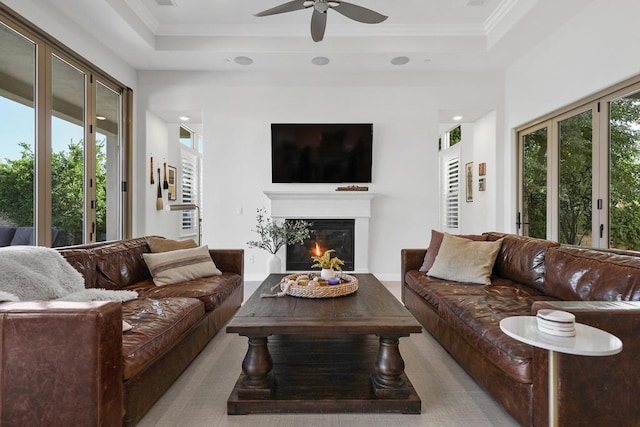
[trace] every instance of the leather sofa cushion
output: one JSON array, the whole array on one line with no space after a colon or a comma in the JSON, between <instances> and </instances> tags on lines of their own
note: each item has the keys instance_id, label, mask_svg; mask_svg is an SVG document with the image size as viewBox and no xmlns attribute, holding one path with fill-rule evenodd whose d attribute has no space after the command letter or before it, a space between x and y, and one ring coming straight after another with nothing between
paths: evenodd
<instances>
[{"instance_id":1,"label":"leather sofa cushion","mask_svg":"<svg viewBox=\"0 0 640 427\"><path fill-rule=\"evenodd\" d=\"M200 300L189 298L171 298L157 300L144 298L140 298L122 303L123 320L132 325L132 329L123 334L122 352L123 362L123 376L124 380L131 378L144 368L149 365L150 361L162 355L165 351L174 346L178 339L204 315L204 305Z\"/></svg>"},{"instance_id":2,"label":"leather sofa cushion","mask_svg":"<svg viewBox=\"0 0 640 427\"><path fill-rule=\"evenodd\" d=\"M481 285L477 284L453 282L427 276L423 273L416 270L411 270L406 273L405 282L407 287L415 292L433 306L437 312L441 297L452 295L485 295L483 288L487 285Z\"/></svg>"},{"instance_id":3,"label":"leather sofa cushion","mask_svg":"<svg viewBox=\"0 0 640 427\"><path fill-rule=\"evenodd\" d=\"M545 259L547 252L550 247L557 247L560 243L525 237L495 233L487 233L488 239L492 241L504 238L502 245L495 262L493 274L531 287L545 292Z\"/></svg>"},{"instance_id":4,"label":"leather sofa cushion","mask_svg":"<svg viewBox=\"0 0 640 427\"><path fill-rule=\"evenodd\" d=\"M463 283L443 280L424 275L416 270L412 270L406 273L405 282L407 287L411 289L426 300L437 310L441 299L448 296L465 295L474 295L479 296L490 295L507 297L511 296L522 297L538 297L543 296L542 292L528 286L519 284L497 276L491 276L492 285L481 285L470 283Z\"/></svg>"},{"instance_id":5,"label":"leather sofa cushion","mask_svg":"<svg viewBox=\"0 0 640 427\"><path fill-rule=\"evenodd\" d=\"M96 288L96 268L95 259L91 251L84 249L79 249L72 248L68 249L58 249L59 253L79 272L84 276L85 288Z\"/></svg>"},{"instance_id":6,"label":"leather sofa cushion","mask_svg":"<svg viewBox=\"0 0 640 427\"><path fill-rule=\"evenodd\" d=\"M548 295L552 295L562 300L576 301L580 300L603 301L640 301L640 258L633 256L629 256L573 247L560 247L550 250L547 254L547 267L545 291Z\"/></svg>"},{"instance_id":7,"label":"leather sofa cushion","mask_svg":"<svg viewBox=\"0 0 640 427\"><path fill-rule=\"evenodd\" d=\"M142 297L151 298L183 297L196 298L205 303L205 311L211 311L215 309L231 295L238 287L242 286L242 278L239 274L225 272L221 275L195 279L190 281L175 284L147 287L137 290Z\"/></svg>"},{"instance_id":8,"label":"leather sofa cushion","mask_svg":"<svg viewBox=\"0 0 640 427\"><path fill-rule=\"evenodd\" d=\"M504 286L497 292L480 295L459 295L442 297L439 311L442 319L446 322L472 346L485 356L488 360L518 382L528 384L533 382L532 369L532 360L533 352L531 346L511 338L502 332L499 326L500 320L509 316L530 315L531 305L537 300L546 298L541 296L524 296L515 287L511 293L508 287Z\"/></svg>"},{"instance_id":9,"label":"leather sofa cushion","mask_svg":"<svg viewBox=\"0 0 640 427\"><path fill-rule=\"evenodd\" d=\"M90 249L93 253L95 258L97 278L96 281L97 287L112 290L116 290L124 288L132 284L149 279L151 276L142 256L143 253L148 253L149 251L145 238L136 238L102 246L94 249Z\"/></svg>"}]
</instances>

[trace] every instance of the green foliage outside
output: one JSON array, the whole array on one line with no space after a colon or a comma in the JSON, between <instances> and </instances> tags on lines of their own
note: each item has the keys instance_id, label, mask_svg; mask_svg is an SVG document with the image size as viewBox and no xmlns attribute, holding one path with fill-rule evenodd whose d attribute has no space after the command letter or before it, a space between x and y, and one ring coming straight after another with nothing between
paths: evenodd
<instances>
[{"instance_id":1,"label":"green foliage outside","mask_svg":"<svg viewBox=\"0 0 640 427\"><path fill-rule=\"evenodd\" d=\"M615 248L640 250L640 100L625 98L611 102L610 138L609 215L610 247ZM592 185L592 117L589 111L560 122L559 207L559 239L562 243L591 246L593 204ZM523 199L525 216L523 221L528 229L528 236L546 238L547 202L547 129L541 129L526 135L524 144Z\"/></svg>"},{"instance_id":2,"label":"green foliage outside","mask_svg":"<svg viewBox=\"0 0 640 427\"><path fill-rule=\"evenodd\" d=\"M52 184L52 227L66 232L64 244L77 244L83 242L84 172L84 143L71 141L66 149L52 154L51 176ZM13 226L34 226L34 153L31 145L21 142L21 156L16 159L5 159L0 165L0 216ZM106 157L104 149L105 141L98 141L96 145L96 208L97 223L96 228L98 241L106 232Z\"/></svg>"}]
</instances>

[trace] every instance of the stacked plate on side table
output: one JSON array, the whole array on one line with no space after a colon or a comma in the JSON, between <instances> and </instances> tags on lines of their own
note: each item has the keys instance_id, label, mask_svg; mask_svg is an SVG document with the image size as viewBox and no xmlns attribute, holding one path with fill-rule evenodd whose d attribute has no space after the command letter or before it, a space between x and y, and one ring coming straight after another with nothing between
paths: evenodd
<instances>
[{"instance_id":1,"label":"stacked plate on side table","mask_svg":"<svg viewBox=\"0 0 640 427\"><path fill-rule=\"evenodd\" d=\"M575 322L575 316L571 313L563 311L548 309L542 309L537 312L537 326L540 331L547 334L563 337L573 337L576 335Z\"/></svg>"}]
</instances>

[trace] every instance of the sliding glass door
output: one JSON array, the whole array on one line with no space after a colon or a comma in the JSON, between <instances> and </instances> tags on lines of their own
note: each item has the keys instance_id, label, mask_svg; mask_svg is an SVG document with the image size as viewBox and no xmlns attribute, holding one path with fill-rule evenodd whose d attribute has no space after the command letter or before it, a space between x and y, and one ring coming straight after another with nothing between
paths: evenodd
<instances>
[{"instance_id":1,"label":"sliding glass door","mask_svg":"<svg viewBox=\"0 0 640 427\"><path fill-rule=\"evenodd\" d=\"M518 132L520 159L519 176L521 189L517 222L519 232L523 235L554 240L571 245L640 250L640 82L617 90L574 109L535 124Z\"/></svg>"},{"instance_id":2,"label":"sliding glass door","mask_svg":"<svg viewBox=\"0 0 640 427\"><path fill-rule=\"evenodd\" d=\"M538 238L545 238L547 234L547 196L548 192L547 181L547 149L548 127L540 127L522 135L522 153L523 157L521 185L522 196L520 214L517 225L522 228L523 235Z\"/></svg>"},{"instance_id":3,"label":"sliding glass door","mask_svg":"<svg viewBox=\"0 0 640 427\"><path fill-rule=\"evenodd\" d=\"M125 162L131 162L125 151L125 137L130 139L130 128L125 129L123 117L130 114L130 92L60 45L54 45L39 32L9 16L0 15L0 246L17 245L63 246L125 237L125 209L131 197L127 194Z\"/></svg>"},{"instance_id":4,"label":"sliding glass door","mask_svg":"<svg viewBox=\"0 0 640 427\"><path fill-rule=\"evenodd\" d=\"M558 225L558 236L557 240L561 243L584 246L592 246L592 234L593 144L592 111L587 110L563 119L558 122L558 147L559 153L558 176L558 211L556 220Z\"/></svg>"},{"instance_id":5,"label":"sliding glass door","mask_svg":"<svg viewBox=\"0 0 640 427\"><path fill-rule=\"evenodd\" d=\"M608 134L610 143L609 196L609 246L613 248L640 250L640 92L636 92L613 99L609 103L609 130Z\"/></svg>"},{"instance_id":6,"label":"sliding glass door","mask_svg":"<svg viewBox=\"0 0 640 427\"><path fill-rule=\"evenodd\" d=\"M14 242L24 244L33 244L33 233L35 222L35 201L34 194L35 184L36 98L36 43L0 23L0 246L6 246ZM16 237L17 227L22 227Z\"/></svg>"}]
</instances>

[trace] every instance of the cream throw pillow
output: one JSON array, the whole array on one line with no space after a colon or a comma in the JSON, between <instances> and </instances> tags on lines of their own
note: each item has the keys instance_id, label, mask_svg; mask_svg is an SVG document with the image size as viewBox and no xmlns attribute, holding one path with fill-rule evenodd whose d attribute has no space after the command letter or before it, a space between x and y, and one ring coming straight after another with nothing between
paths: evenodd
<instances>
[{"instance_id":1,"label":"cream throw pillow","mask_svg":"<svg viewBox=\"0 0 640 427\"><path fill-rule=\"evenodd\" d=\"M207 277L215 275L222 275L221 271L216 267L209 253L208 246L204 246L196 248L176 250L168 252L156 253L144 253L142 254L153 278L154 283L159 286L183 282L198 278Z\"/></svg>"},{"instance_id":2,"label":"cream throw pillow","mask_svg":"<svg viewBox=\"0 0 640 427\"><path fill-rule=\"evenodd\" d=\"M492 242L478 241L474 241L458 237L445 233L438 253L432 266L427 273L427 275L438 278L460 282L475 283L487 285L491 284L490 278L496 258L502 244L502 239Z\"/></svg>"}]
</instances>

